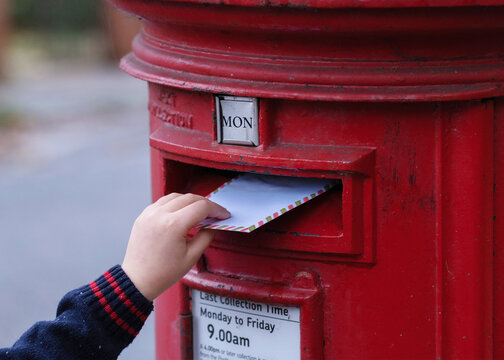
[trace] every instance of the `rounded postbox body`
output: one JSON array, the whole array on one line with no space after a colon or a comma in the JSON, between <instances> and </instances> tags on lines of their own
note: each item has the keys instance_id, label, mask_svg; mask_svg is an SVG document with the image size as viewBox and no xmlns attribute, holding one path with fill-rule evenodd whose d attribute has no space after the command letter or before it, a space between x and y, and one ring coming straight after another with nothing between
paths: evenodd
<instances>
[{"instance_id":1,"label":"rounded postbox body","mask_svg":"<svg viewBox=\"0 0 504 360\"><path fill-rule=\"evenodd\" d=\"M120 65L126 72L149 82L150 142L152 150L153 200L171 192L191 192L206 195L239 173L334 179L335 188L250 233L220 231L198 265L156 302L156 359L254 359L258 360L381 359L504 359L504 252L502 240L504 148L504 3L499 0L203 0L169 1L113 0L114 4L141 17L145 27Z\"/></svg>"}]
</instances>

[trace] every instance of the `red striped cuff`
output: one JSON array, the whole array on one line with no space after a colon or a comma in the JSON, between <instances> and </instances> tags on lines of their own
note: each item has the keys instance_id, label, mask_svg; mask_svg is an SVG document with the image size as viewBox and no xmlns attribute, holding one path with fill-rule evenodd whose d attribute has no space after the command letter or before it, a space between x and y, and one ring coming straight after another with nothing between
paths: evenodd
<instances>
[{"instance_id":1,"label":"red striped cuff","mask_svg":"<svg viewBox=\"0 0 504 360\"><path fill-rule=\"evenodd\" d=\"M105 327L117 335L126 337L130 342L136 337L153 308L152 302L146 299L137 289L118 264L107 271L97 279L89 284L88 288L83 295L86 297L88 304L103 323Z\"/></svg>"}]
</instances>

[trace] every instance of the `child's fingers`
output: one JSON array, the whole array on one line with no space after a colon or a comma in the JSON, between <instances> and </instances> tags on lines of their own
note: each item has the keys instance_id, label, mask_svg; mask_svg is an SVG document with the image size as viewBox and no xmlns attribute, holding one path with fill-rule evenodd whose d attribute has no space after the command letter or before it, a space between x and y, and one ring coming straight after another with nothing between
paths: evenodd
<instances>
[{"instance_id":1,"label":"child's fingers","mask_svg":"<svg viewBox=\"0 0 504 360\"><path fill-rule=\"evenodd\" d=\"M205 229L206 230L201 230L196 234L193 237L188 243L187 248L187 258L188 262L191 266L196 263L205 250L210 244L215 236L215 230L211 230Z\"/></svg>"},{"instance_id":2,"label":"child's fingers","mask_svg":"<svg viewBox=\"0 0 504 360\"><path fill-rule=\"evenodd\" d=\"M178 197L182 196L182 194L174 192L160 198L154 203L155 205L162 206L167 203Z\"/></svg>"},{"instance_id":3,"label":"child's fingers","mask_svg":"<svg viewBox=\"0 0 504 360\"><path fill-rule=\"evenodd\" d=\"M197 201L207 199L201 196L189 193L176 197L163 205L163 209L164 211L173 212L177 211Z\"/></svg>"},{"instance_id":4,"label":"child's fingers","mask_svg":"<svg viewBox=\"0 0 504 360\"><path fill-rule=\"evenodd\" d=\"M202 221L207 218L228 219L231 215L226 209L219 205L205 198L201 198L203 199L192 203L177 211L176 213L181 225L185 227L186 232Z\"/></svg>"}]
</instances>

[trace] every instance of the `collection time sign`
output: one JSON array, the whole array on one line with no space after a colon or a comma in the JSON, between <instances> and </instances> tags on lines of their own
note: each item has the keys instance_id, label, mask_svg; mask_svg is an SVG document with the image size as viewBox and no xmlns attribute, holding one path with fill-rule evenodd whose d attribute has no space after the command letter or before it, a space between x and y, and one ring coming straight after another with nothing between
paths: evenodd
<instances>
[{"instance_id":1,"label":"collection time sign","mask_svg":"<svg viewBox=\"0 0 504 360\"><path fill-rule=\"evenodd\" d=\"M192 293L193 333L193 352L194 360L206 359L247 360L300 360L300 308L260 303L216 295L193 289Z\"/></svg>"}]
</instances>

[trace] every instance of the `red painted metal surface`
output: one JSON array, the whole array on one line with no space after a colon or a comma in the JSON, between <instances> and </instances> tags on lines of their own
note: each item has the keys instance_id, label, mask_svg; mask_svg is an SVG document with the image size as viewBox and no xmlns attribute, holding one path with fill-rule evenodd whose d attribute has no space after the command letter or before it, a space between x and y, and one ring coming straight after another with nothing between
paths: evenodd
<instances>
[{"instance_id":1,"label":"red painted metal surface","mask_svg":"<svg viewBox=\"0 0 504 360\"><path fill-rule=\"evenodd\" d=\"M452 0L330 1L171 1L111 0L113 4L143 17L144 29L134 42L133 52L121 61L124 71L149 81L153 199L173 191L206 194L238 172L339 179L339 185L325 195L249 234L220 232L202 261L183 281L170 289L156 302L156 342L158 359L192 359L191 289L257 301L301 307L302 360L340 359L504 359L504 262L503 237L504 135L504 2ZM214 93L258 97L260 147L217 144Z\"/></svg>"}]
</instances>

